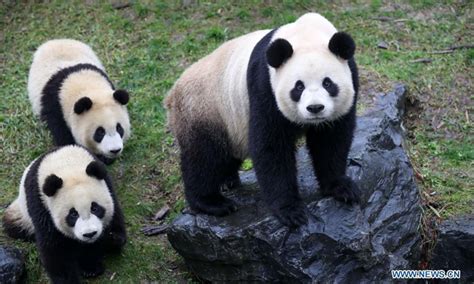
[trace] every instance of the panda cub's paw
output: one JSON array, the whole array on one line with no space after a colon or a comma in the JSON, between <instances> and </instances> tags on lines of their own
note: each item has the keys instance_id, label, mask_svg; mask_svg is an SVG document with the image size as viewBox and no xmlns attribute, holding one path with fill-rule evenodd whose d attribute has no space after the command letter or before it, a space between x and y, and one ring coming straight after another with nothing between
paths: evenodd
<instances>
[{"instance_id":1,"label":"panda cub's paw","mask_svg":"<svg viewBox=\"0 0 474 284\"><path fill-rule=\"evenodd\" d=\"M237 210L237 206L235 202L230 199L225 197L219 193L204 197L200 197L199 199L190 202L190 206L193 210L207 214L217 216L224 216L228 215Z\"/></svg>"},{"instance_id":2,"label":"panda cub's paw","mask_svg":"<svg viewBox=\"0 0 474 284\"><path fill-rule=\"evenodd\" d=\"M327 194L333 196L337 200L342 201L349 204L356 203L360 203L361 192L356 183L350 178L346 176L341 176L335 180L331 183Z\"/></svg>"},{"instance_id":3,"label":"panda cub's paw","mask_svg":"<svg viewBox=\"0 0 474 284\"><path fill-rule=\"evenodd\" d=\"M300 202L296 202L273 210L275 215L283 225L287 226L291 228L296 228L307 223L307 216L305 210L305 206Z\"/></svg>"},{"instance_id":4,"label":"panda cub's paw","mask_svg":"<svg viewBox=\"0 0 474 284\"><path fill-rule=\"evenodd\" d=\"M109 251L116 251L120 252L125 244L126 244L126 235L122 232L110 232L106 239L107 247Z\"/></svg>"},{"instance_id":5,"label":"panda cub's paw","mask_svg":"<svg viewBox=\"0 0 474 284\"><path fill-rule=\"evenodd\" d=\"M85 265L81 267L81 270L83 277L88 278L92 278L97 277L103 274L105 270L105 268L102 262L95 262L94 265Z\"/></svg>"}]
</instances>

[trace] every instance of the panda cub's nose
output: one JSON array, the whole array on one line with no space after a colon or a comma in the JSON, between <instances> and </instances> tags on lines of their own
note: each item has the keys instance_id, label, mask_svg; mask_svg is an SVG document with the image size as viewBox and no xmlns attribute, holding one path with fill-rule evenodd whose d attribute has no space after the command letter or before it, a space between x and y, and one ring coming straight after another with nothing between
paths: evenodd
<instances>
[{"instance_id":1,"label":"panda cub's nose","mask_svg":"<svg viewBox=\"0 0 474 284\"><path fill-rule=\"evenodd\" d=\"M119 149L110 150L111 153L115 154L119 153L122 149L121 148L117 148Z\"/></svg>"},{"instance_id":2,"label":"panda cub's nose","mask_svg":"<svg viewBox=\"0 0 474 284\"><path fill-rule=\"evenodd\" d=\"M90 239L91 238L97 234L97 231L93 231L95 232L91 232L89 233L83 234L83 236Z\"/></svg>"},{"instance_id":3,"label":"panda cub's nose","mask_svg":"<svg viewBox=\"0 0 474 284\"><path fill-rule=\"evenodd\" d=\"M315 105L311 105L307 106L307 110L312 113L315 114L319 113L320 112L324 109L324 105L320 104L313 104Z\"/></svg>"}]
</instances>

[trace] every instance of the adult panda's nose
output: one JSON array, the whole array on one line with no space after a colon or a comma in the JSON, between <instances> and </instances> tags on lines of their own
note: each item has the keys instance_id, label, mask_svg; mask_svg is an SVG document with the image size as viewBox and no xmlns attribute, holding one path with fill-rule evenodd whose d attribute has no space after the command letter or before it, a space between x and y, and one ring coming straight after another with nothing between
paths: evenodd
<instances>
[{"instance_id":1,"label":"adult panda's nose","mask_svg":"<svg viewBox=\"0 0 474 284\"><path fill-rule=\"evenodd\" d=\"M320 112L324 109L324 105L320 104L315 104L307 106L307 110L312 113L315 114L319 113Z\"/></svg>"},{"instance_id":2,"label":"adult panda's nose","mask_svg":"<svg viewBox=\"0 0 474 284\"><path fill-rule=\"evenodd\" d=\"M123 148L116 148L118 149L110 150L110 152L114 154L118 154L122 149Z\"/></svg>"},{"instance_id":3,"label":"adult panda's nose","mask_svg":"<svg viewBox=\"0 0 474 284\"><path fill-rule=\"evenodd\" d=\"M97 234L97 231L93 231L93 232L83 234L83 236L90 239L91 238Z\"/></svg>"}]
</instances>

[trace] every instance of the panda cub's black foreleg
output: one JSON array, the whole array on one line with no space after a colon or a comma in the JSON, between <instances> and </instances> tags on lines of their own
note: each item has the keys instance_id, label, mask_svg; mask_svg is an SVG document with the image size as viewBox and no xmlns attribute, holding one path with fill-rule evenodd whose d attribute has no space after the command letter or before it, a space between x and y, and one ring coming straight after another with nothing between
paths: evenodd
<instances>
[{"instance_id":1,"label":"panda cub's black foreleg","mask_svg":"<svg viewBox=\"0 0 474 284\"><path fill-rule=\"evenodd\" d=\"M185 191L186 198L191 209L212 215L221 216L227 215L236 210L236 206L233 201L223 196L220 191L222 184L229 180L235 182L236 174L240 163L231 156L228 138L226 133L218 127L204 124L194 126L191 133L186 133L186 137L179 138L181 154L181 168Z\"/></svg>"},{"instance_id":2,"label":"panda cub's black foreleg","mask_svg":"<svg viewBox=\"0 0 474 284\"><path fill-rule=\"evenodd\" d=\"M91 244L84 244L80 246L78 258L78 262L82 275L87 278L91 278L96 277L104 273L105 269L103 262L104 254L104 246L101 241Z\"/></svg>"},{"instance_id":3,"label":"panda cub's black foreleg","mask_svg":"<svg viewBox=\"0 0 474 284\"><path fill-rule=\"evenodd\" d=\"M320 187L321 193L332 196L336 199L348 203L356 203L360 202L360 191L356 183L346 175L347 160L352 142L355 125L355 111L354 109L343 118L333 122L329 125L321 125L310 128L307 133L306 139L309 152L312 158L313 165Z\"/></svg>"}]
</instances>

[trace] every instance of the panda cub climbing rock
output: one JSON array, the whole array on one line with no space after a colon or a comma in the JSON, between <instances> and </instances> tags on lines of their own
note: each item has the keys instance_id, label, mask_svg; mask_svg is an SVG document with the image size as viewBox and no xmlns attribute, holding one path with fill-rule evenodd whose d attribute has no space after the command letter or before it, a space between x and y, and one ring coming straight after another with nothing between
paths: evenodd
<instances>
[{"instance_id":1,"label":"panda cub climbing rock","mask_svg":"<svg viewBox=\"0 0 474 284\"><path fill-rule=\"evenodd\" d=\"M71 145L52 150L33 161L26 169L21 180L18 197L5 211L3 218L3 225L6 232L10 237L36 241L42 263L45 269L53 283L79 283L81 274L88 277L97 276L104 272L103 259L105 251L120 251L126 241L126 234L123 216L120 206L116 198L112 183L102 162L96 160L90 152L81 146Z\"/></svg>"},{"instance_id":2,"label":"panda cub climbing rock","mask_svg":"<svg viewBox=\"0 0 474 284\"><path fill-rule=\"evenodd\" d=\"M49 41L41 45L34 54L33 62L30 69L28 83L28 92L34 113L44 120L52 134L55 146L78 144L84 146L97 155L106 163L111 163L122 151L124 144L130 134L130 124L126 105L129 100L129 94L123 90L116 90L104 71L102 64L90 47L79 41L68 39L58 39Z\"/></svg>"},{"instance_id":3,"label":"panda cub climbing rock","mask_svg":"<svg viewBox=\"0 0 474 284\"><path fill-rule=\"evenodd\" d=\"M237 209L234 202L222 195L219 190L224 183L230 186L240 185L238 170L243 160L249 155L252 159L257 178L267 204L283 224L296 227L308 221L297 187L295 152L295 141L302 135L306 135L306 142L321 190L325 194L349 203L359 201L359 188L346 174L346 164L354 133L358 84L358 75L354 59L355 43L348 34L339 31L326 19L317 13L307 13L294 22L273 30L261 30L230 40L186 70L172 88L165 102L168 110L168 123L178 142L180 149L181 167L187 201L192 209L217 216L228 214Z\"/></svg>"}]
</instances>

